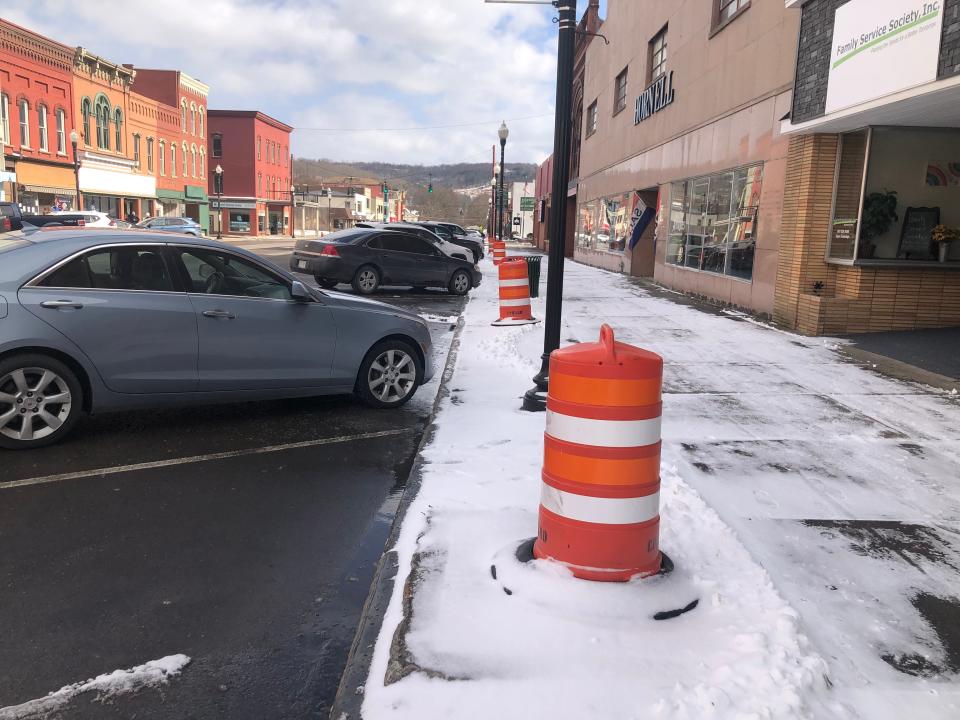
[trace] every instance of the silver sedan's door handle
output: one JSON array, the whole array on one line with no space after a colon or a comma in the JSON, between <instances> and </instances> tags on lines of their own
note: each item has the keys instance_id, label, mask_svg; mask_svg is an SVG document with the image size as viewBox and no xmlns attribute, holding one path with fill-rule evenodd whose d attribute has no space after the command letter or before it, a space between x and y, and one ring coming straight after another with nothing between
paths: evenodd
<instances>
[{"instance_id":1,"label":"silver sedan's door handle","mask_svg":"<svg viewBox=\"0 0 960 720\"><path fill-rule=\"evenodd\" d=\"M40 304L42 308L53 309L57 309L66 308L78 310L84 307L82 303L69 300L51 300L49 301L45 301Z\"/></svg>"},{"instance_id":2,"label":"silver sedan's door handle","mask_svg":"<svg viewBox=\"0 0 960 720\"><path fill-rule=\"evenodd\" d=\"M209 310L202 313L205 317L218 318L235 319L236 316L232 313L228 311L222 310Z\"/></svg>"}]
</instances>

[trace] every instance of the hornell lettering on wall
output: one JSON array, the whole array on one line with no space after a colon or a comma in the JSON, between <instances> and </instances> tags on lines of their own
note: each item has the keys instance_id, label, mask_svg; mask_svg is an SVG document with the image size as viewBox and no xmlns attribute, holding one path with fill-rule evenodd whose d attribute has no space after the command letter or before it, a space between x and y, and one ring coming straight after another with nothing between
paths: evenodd
<instances>
[{"instance_id":1,"label":"hornell lettering on wall","mask_svg":"<svg viewBox=\"0 0 960 720\"><path fill-rule=\"evenodd\" d=\"M655 113L662 110L674 101L673 72L661 75L637 97L635 109L635 125L645 120Z\"/></svg>"}]
</instances>

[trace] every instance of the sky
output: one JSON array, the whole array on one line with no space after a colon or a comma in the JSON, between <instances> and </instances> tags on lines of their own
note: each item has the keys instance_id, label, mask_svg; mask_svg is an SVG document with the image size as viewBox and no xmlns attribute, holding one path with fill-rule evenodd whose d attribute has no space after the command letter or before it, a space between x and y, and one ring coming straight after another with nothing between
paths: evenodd
<instances>
[{"instance_id":1,"label":"sky","mask_svg":"<svg viewBox=\"0 0 960 720\"><path fill-rule=\"evenodd\" d=\"M179 69L211 86L209 108L260 110L295 127L291 150L296 156L337 160L433 164L488 161L501 119L510 127L506 161L539 163L552 151L556 61L556 28L553 7L485 3L479 0L96 0L96 12L71 0L34 0L3 9L3 17L69 45L79 45L114 62L149 68ZM578 0L580 14L588 0Z\"/></svg>"}]
</instances>

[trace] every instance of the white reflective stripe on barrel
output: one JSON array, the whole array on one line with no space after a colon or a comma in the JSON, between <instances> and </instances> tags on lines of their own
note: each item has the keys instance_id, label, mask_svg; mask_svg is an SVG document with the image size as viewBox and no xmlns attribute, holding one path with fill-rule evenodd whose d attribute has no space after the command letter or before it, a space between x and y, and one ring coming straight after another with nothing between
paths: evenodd
<instances>
[{"instance_id":1,"label":"white reflective stripe on barrel","mask_svg":"<svg viewBox=\"0 0 960 720\"><path fill-rule=\"evenodd\" d=\"M628 498L604 498L580 495L563 491L542 483L541 492L541 505L547 510L555 514L572 520L602 524L631 524L645 522L656 518L659 513L659 491L647 496Z\"/></svg>"},{"instance_id":2,"label":"white reflective stripe on barrel","mask_svg":"<svg viewBox=\"0 0 960 720\"><path fill-rule=\"evenodd\" d=\"M499 279L499 287L520 287L527 286L529 282L528 279L523 278L519 279Z\"/></svg>"},{"instance_id":3,"label":"white reflective stripe on barrel","mask_svg":"<svg viewBox=\"0 0 960 720\"><path fill-rule=\"evenodd\" d=\"M603 420L570 416L546 409L546 434L558 440L584 445L591 445L601 447L636 447L654 444L661 440L661 417L643 420Z\"/></svg>"},{"instance_id":4,"label":"white reflective stripe on barrel","mask_svg":"<svg viewBox=\"0 0 960 720\"><path fill-rule=\"evenodd\" d=\"M529 298L523 298L519 299L500 299L499 304L504 307L514 307L529 306L531 303Z\"/></svg>"}]
</instances>

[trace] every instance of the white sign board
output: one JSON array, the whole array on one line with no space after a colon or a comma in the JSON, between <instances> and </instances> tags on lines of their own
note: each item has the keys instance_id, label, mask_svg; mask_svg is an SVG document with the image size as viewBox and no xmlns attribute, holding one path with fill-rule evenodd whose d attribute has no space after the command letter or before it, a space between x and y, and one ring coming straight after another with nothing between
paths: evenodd
<instances>
[{"instance_id":1,"label":"white sign board","mask_svg":"<svg viewBox=\"0 0 960 720\"><path fill-rule=\"evenodd\" d=\"M852 0L836 10L825 113L830 113L932 81L936 79L940 45L944 0Z\"/></svg>"}]
</instances>

